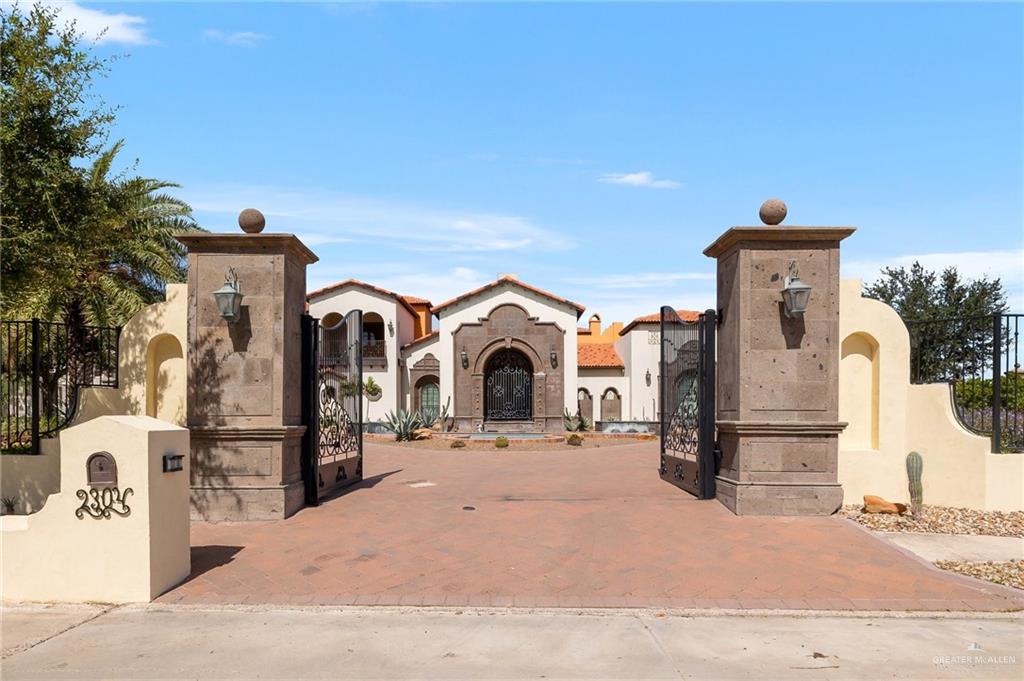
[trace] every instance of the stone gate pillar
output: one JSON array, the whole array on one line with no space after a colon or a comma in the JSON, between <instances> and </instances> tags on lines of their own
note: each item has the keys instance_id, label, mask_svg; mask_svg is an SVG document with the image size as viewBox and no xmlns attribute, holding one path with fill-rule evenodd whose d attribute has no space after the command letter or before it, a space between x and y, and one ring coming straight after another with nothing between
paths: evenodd
<instances>
[{"instance_id":1,"label":"stone gate pillar","mask_svg":"<svg viewBox=\"0 0 1024 681\"><path fill-rule=\"evenodd\" d=\"M244 233L192 233L177 237L188 249L187 425L191 435L191 497L193 518L216 520L251 520L286 518L304 505L304 490L301 475L301 438L305 428L301 422L301 317L305 308L306 266L317 261L317 257L293 234L263 234L264 216L249 208L238 217ZM229 267L235 272L243 296L238 321L223 319L213 293L223 286Z\"/></svg>"},{"instance_id":2,"label":"stone gate pillar","mask_svg":"<svg viewBox=\"0 0 1024 681\"><path fill-rule=\"evenodd\" d=\"M838 510L844 497L837 478L838 436L846 424L838 422L839 335L839 242L855 230L849 227L780 227L787 209L781 201L773 200L762 205L761 216L766 226L732 227L703 252L717 259L717 295L720 318L717 354L717 423L722 459L716 490L720 501L738 515L824 515ZM794 265L801 281L812 287L805 314L787 316L781 289Z\"/></svg>"}]
</instances>

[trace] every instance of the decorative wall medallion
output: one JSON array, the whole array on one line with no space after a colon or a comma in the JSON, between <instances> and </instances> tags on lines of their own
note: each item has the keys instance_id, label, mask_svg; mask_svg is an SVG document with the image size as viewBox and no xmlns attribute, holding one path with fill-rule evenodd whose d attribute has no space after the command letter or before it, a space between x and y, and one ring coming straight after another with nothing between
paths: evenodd
<instances>
[{"instance_id":1,"label":"decorative wall medallion","mask_svg":"<svg viewBox=\"0 0 1024 681\"><path fill-rule=\"evenodd\" d=\"M81 489L76 491L76 495L83 503L75 510L75 514L78 519L82 519L87 515L97 519L101 518L110 519L112 513L122 517L130 515L131 510L126 501L127 497L133 495L133 490L127 487L122 491L115 486L101 488Z\"/></svg>"},{"instance_id":2,"label":"decorative wall medallion","mask_svg":"<svg viewBox=\"0 0 1024 681\"><path fill-rule=\"evenodd\" d=\"M88 458L86 463L87 469L87 484L90 486L117 486L117 472L115 460L109 452L101 451L93 454Z\"/></svg>"}]
</instances>

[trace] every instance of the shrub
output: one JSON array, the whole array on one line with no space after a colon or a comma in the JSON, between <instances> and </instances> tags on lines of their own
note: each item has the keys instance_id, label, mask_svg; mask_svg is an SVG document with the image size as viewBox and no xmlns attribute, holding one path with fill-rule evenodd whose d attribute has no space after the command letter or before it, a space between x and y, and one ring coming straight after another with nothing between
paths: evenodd
<instances>
[{"instance_id":1,"label":"shrub","mask_svg":"<svg viewBox=\"0 0 1024 681\"><path fill-rule=\"evenodd\" d=\"M495 444L494 442L496 448L505 448L509 446L509 441L507 437L503 436L500 436L495 439Z\"/></svg>"},{"instance_id":2,"label":"shrub","mask_svg":"<svg viewBox=\"0 0 1024 681\"><path fill-rule=\"evenodd\" d=\"M582 446L584 441L584 437L578 433L571 433L565 436L566 443L571 446Z\"/></svg>"}]
</instances>

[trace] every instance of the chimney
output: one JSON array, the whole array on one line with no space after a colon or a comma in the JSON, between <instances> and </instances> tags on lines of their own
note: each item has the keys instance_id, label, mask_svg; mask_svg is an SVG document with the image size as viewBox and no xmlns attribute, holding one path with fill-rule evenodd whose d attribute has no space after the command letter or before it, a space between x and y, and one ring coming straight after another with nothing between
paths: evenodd
<instances>
[{"instance_id":1,"label":"chimney","mask_svg":"<svg viewBox=\"0 0 1024 681\"><path fill-rule=\"evenodd\" d=\"M597 314L595 314L590 317L589 322L589 329L592 337L595 336L599 336L601 333L601 317Z\"/></svg>"}]
</instances>

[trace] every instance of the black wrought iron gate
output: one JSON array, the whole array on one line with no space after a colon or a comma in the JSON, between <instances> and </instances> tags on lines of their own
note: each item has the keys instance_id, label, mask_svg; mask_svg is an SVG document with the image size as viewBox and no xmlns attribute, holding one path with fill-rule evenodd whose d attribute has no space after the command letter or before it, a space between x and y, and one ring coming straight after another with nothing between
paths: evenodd
<instances>
[{"instance_id":1,"label":"black wrought iron gate","mask_svg":"<svg viewBox=\"0 0 1024 681\"><path fill-rule=\"evenodd\" d=\"M316 506L323 497L362 479L363 469L362 386L362 312L357 310L347 314L335 326L322 326L316 318L304 314L302 320L303 346L303 377L302 414L306 431L303 437L302 465L307 504Z\"/></svg>"},{"instance_id":2,"label":"black wrought iron gate","mask_svg":"<svg viewBox=\"0 0 1024 681\"><path fill-rule=\"evenodd\" d=\"M662 307L660 318L660 445L661 454L659 472L663 479L702 499L714 498L718 459L715 432L715 346L716 312L709 309L694 322L683 321L672 307Z\"/></svg>"}]
</instances>

